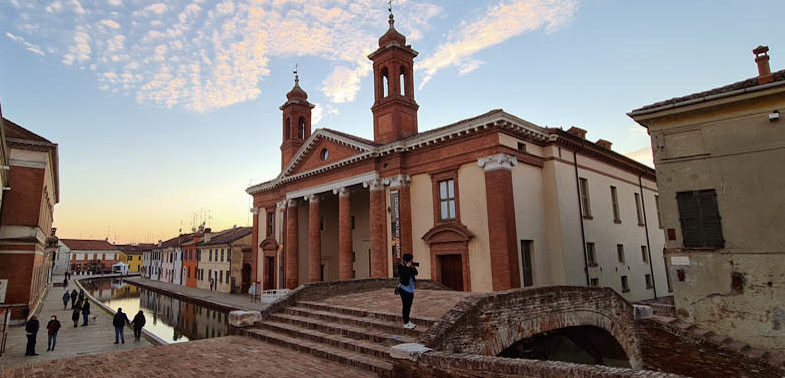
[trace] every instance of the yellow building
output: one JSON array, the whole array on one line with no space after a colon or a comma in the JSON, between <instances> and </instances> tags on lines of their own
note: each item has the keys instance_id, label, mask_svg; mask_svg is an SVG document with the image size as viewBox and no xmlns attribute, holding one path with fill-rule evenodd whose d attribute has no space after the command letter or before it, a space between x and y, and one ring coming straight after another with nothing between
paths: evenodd
<instances>
[{"instance_id":1,"label":"yellow building","mask_svg":"<svg viewBox=\"0 0 785 378\"><path fill-rule=\"evenodd\" d=\"M120 260L128 265L128 273L139 273L143 264L143 252L151 250L153 248L153 244L127 244L125 245L116 245L122 251Z\"/></svg>"}]
</instances>

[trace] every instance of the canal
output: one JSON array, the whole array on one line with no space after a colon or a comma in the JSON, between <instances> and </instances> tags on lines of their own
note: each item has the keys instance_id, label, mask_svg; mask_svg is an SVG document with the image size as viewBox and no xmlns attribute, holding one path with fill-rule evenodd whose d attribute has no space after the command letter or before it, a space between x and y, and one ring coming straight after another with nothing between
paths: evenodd
<instances>
[{"instance_id":1,"label":"canal","mask_svg":"<svg viewBox=\"0 0 785 378\"><path fill-rule=\"evenodd\" d=\"M218 310L175 298L137 286L118 278L107 278L103 279L86 280L81 283L92 296L114 310L122 308L131 320L140 309L146 317L145 329L149 331L168 343L175 343L208 338L226 336L228 331L228 315L226 311Z\"/></svg>"}]
</instances>

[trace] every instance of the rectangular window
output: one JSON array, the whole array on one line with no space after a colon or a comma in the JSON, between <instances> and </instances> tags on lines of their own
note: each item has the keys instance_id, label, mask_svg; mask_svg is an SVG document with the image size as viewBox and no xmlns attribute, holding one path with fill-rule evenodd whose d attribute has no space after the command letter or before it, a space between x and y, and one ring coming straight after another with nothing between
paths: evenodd
<instances>
[{"instance_id":1,"label":"rectangular window","mask_svg":"<svg viewBox=\"0 0 785 378\"><path fill-rule=\"evenodd\" d=\"M590 242L586 244L587 259L590 267L596 267L597 265L596 253L595 248L595 244Z\"/></svg>"},{"instance_id":2,"label":"rectangular window","mask_svg":"<svg viewBox=\"0 0 785 378\"><path fill-rule=\"evenodd\" d=\"M520 142L518 142L517 145L517 150L520 152L526 152L526 145L524 143Z\"/></svg>"},{"instance_id":3,"label":"rectangular window","mask_svg":"<svg viewBox=\"0 0 785 378\"><path fill-rule=\"evenodd\" d=\"M599 287L599 279L597 278L592 278L590 281L591 288L592 287Z\"/></svg>"},{"instance_id":4,"label":"rectangular window","mask_svg":"<svg viewBox=\"0 0 785 378\"><path fill-rule=\"evenodd\" d=\"M227 270L226 273L226 279L225 283L229 283L230 273L231 272Z\"/></svg>"},{"instance_id":5,"label":"rectangular window","mask_svg":"<svg viewBox=\"0 0 785 378\"><path fill-rule=\"evenodd\" d=\"M617 244L617 250L618 262L622 264L624 264L625 263L625 259L624 248L622 244Z\"/></svg>"},{"instance_id":6,"label":"rectangular window","mask_svg":"<svg viewBox=\"0 0 785 378\"><path fill-rule=\"evenodd\" d=\"M579 178L579 184L580 198L582 209L584 219L585 218L591 218L591 213L588 183L587 179L583 178Z\"/></svg>"},{"instance_id":7,"label":"rectangular window","mask_svg":"<svg viewBox=\"0 0 785 378\"><path fill-rule=\"evenodd\" d=\"M274 220L275 222L274 212L268 212L267 215L267 236L270 237L274 235Z\"/></svg>"},{"instance_id":8,"label":"rectangular window","mask_svg":"<svg viewBox=\"0 0 785 378\"><path fill-rule=\"evenodd\" d=\"M660 204L659 200L659 196L655 195L655 204L657 216L658 225L661 230L663 228L661 218Z\"/></svg>"},{"instance_id":9,"label":"rectangular window","mask_svg":"<svg viewBox=\"0 0 785 378\"><path fill-rule=\"evenodd\" d=\"M218 282L222 282L223 280L223 271L219 271L219 277Z\"/></svg>"},{"instance_id":10,"label":"rectangular window","mask_svg":"<svg viewBox=\"0 0 785 378\"><path fill-rule=\"evenodd\" d=\"M354 230L355 228L355 216L351 216L351 229Z\"/></svg>"},{"instance_id":11,"label":"rectangular window","mask_svg":"<svg viewBox=\"0 0 785 378\"><path fill-rule=\"evenodd\" d=\"M721 218L719 214L715 189L697 191L683 192L677 193L677 201L678 205L683 238L684 247L699 247L720 248L724 246L724 240L721 225Z\"/></svg>"},{"instance_id":12,"label":"rectangular window","mask_svg":"<svg viewBox=\"0 0 785 378\"><path fill-rule=\"evenodd\" d=\"M614 220L615 223L621 223L619 207L618 200L617 192L617 188L614 186L610 186L611 198L612 204L612 208Z\"/></svg>"},{"instance_id":13,"label":"rectangular window","mask_svg":"<svg viewBox=\"0 0 785 378\"><path fill-rule=\"evenodd\" d=\"M644 221L641 206L641 201L640 196L638 193L634 193L635 204L636 208L637 214L638 225L644 225Z\"/></svg>"},{"instance_id":14,"label":"rectangular window","mask_svg":"<svg viewBox=\"0 0 785 378\"><path fill-rule=\"evenodd\" d=\"M209 261L212 261L212 249L210 249L209 252Z\"/></svg>"},{"instance_id":15,"label":"rectangular window","mask_svg":"<svg viewBox=\"0 0 785 378\"><path fill-rule=\"evenodd\" d=\"M221 249L220 251L221 255L220 253L220 259L219 261L223 262L224 260L224 249Z\"/></svg>"},{"instance_id":16,"label":"rectangular window","mask_svg":"<svg viewBox=\"0 0 785 378\"><path fill-rule=\"evenodd\" d=\"M645 274L645 281L646 287L647 289L651 289L653 285L652 284L652 278L650 274Z\"/></svg>"},{"instance_id":17,"label":"rectangular window","mask_svg":"<svg viewBox=\"0 0 785 378\"><path fill-rule=\"evenodd\" d=\"M521 240L521 250L520 248L521 257L520 255L521 267L522 287L526 287L533 286L533 271L532 254L533 240Z\"/></svg>"},{"instance_id":18,"label":"rectangular window","mask_svg":"<svg viewBox=\"0 0 785 378\"><path fill-rule=\"evenodd\" d=\"M227 261L230 262L231 262L231 249L227 249Z\"/></svg>"},{"instance_id":19,"label":"rectangular window","mask_svg":"<svg viewBox=\"0 0 785 378\"><path fill-rule=\"evenodd\" d=\"M456 218L454 184L454 179L449 179L438 182L439 186L440 214L440 219L444 221L453 220Z\"/></svg>"},{"instance_id":20,"label":"rectangular window","mask_svg":"<svg viewBox=\"0 0 785 378\"><path fill-rule=\"evenodd\" d=\"M646 246L641 246L641 250L642 260L644 263L648 263L648 251Z\"/></svg>"},{"instance_id":21,"label":"rectangular window","mask_svg":"<svg viewBox=\"0 0 785 378\"><path fill-rule=\"evenodd\" d=\"M621 276L621 286L622 292L629 292L629 289L628 280L627 276Z\"/></svg>"},{"instance_id":22,"label":"rectangular window","mask_svg":"<svg viewBox=\"0 0 785 378\"><path fill-rule=\"evenodd\" d=\"M324 231L325 229L324 217L322 216L320 216L319 220L320 224L319 225L319 229L320 231Z\"/></svg>"},{"instance_id":23,"label":"rectangular window","mask_svg":"<svg viewBox=\"0 0 785 378\"><path fill-rule=\"evenodd\" d=\"M208 269L208 277L212 278L212 270L210 269Z\"/></svg>"}]
</instances>

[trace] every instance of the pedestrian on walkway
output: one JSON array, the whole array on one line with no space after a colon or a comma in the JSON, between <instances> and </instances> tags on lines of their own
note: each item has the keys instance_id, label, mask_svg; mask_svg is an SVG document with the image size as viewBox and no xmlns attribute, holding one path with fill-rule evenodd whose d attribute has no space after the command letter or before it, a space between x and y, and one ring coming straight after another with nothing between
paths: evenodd
<instances>
[{"instance_id":1,"label":"pedestrian on walkway","mask_svg":"<svg viewBox=\"0 0 785 378\"><path fill-rule=\"evenodd\" d=\"M78 325L79 318L80 314L80 308L77 306L72 306L72 319L74 323L74 327L77 327Z\"/></svg>"},{"instance_id":2,"label":"pedestrian on walkway","mask_svg":"<svg viewBox=\"0 0 785 378\"><path fill-rule=\"evenodd\" d=\"M27 339L26 353L25 356L35 356L39 355L35 352L35 347L36 343L37 333L39 329L39 323L37 315L32 315L30 319L27 322L25 328Z\"/></svg>"},{"instance_id":3,"label":"pedestrian on walkway","mask_svg":"<svg viewBox=\"0 0 785 378\"><path fill-rule=\"evenodd\" d=\"M63 287L67 287L68 285L68 278L66 278L68 277L64 278L63 285Z\"/></svg>"},{"instance_id":4,"label":"pedestrian on walkway","mask_svg":"<svg viewBox=\"0 0 785 378\"><path fill-rule=\"evenodd\" d=\"M88 324L88 316L90 313L90 304L88 300L85 300L81 308L83 318L83 322L82 326L87 326Z\"/></svg>"},{"instance_id":5,"label":"pedestrian on walkway","mask_svg":"<svg viewBox=\"0 0 785 378\"><path fill-rule=\"evenodd\" d=\"M115 330L115 343L113 344L117 344L121 339L124 345L124 328L126 324L130 323L130 322L126 314L122 312L122 308L118 308L117 312L113 319L113 323Z\"/></svg>"},{"instance_id":6,"label":"pedestrian on walkway","mask_svg":"<svg viewBox=\"0 0 785 378\"><path fill-rule=\"evenodd\" d=\"M402 315L404 324L403 328L413 329L417 326L410 321L410 312L413 301L415 288L415 277L418 273L416 267L418 264L413 262L413 255L408 253L403 255L403 261L399 264L398 269L399 280L398 291L402 301Z\"/></svg>"},{"instance_id":7,"label":"pedestrian on walkway","mask_svg":"<svg viewBox=\"0 0 785 378\"><path fill-rule=\"evenodd\" d=\"M73 289L71 292L70 296L72 305L72 310L76 304L77 297L78 295L76 289Z\"/></svg>"},{"instance_id":8,"label":"pedestrian on walkway","mask_svg":"<svg viewBox=\"0 0 785 378\"><path fill-rule=\"evenodd\" d=\"M70 300L70 295L68 291L69 290L65 290L62 299L64 306L64 310L68 309L67 308L67 305Z\"/></svg>"},{"instance_id":9,"label":"pedestrian on walkway","mask_svg":"<svg viewBox=\"0 0 785 378\"><path fill-rule=\"evenodd\" d=\"M61 327L61 323L57 319L56 315L52 315L50 320L47 325L48 335L48 346L47 351L53 351L55 347L57 334Z\"/></svg>"},{"instance_id":10,"label":"pedestrian on walkway","mask_svg":"<svg viewBox=\"0 0 785 378\"><path fill-rule=\"evenodd\" d=\"M80 289L78 296L78 301L80 302L84 301L85 297L85 293L83 289Z\"/></svg>"},{"instance_id":11,"label":"pedestrian on walkway","mask_svg":"<svg viewBox=\"0 0 785 378\"><path fill-rule=\"evenodd\" d=\"M141 331L144 326L146 322L146 319L142 311L140 310L135 316L132 322L134 333L135 341L139 341L141 336Z\"/></svg>"},{"instance_id":12,"label":"pedestrian on walkway","mask_svg":"<svg viewBox=\"0 0 785 378\"><path fill-rule=\"evenodd\" d=\"M210 290L212 293L214 285L214 280L213 282L212 276L209 281L210 285Z\"/></svg>"}]
</instances>

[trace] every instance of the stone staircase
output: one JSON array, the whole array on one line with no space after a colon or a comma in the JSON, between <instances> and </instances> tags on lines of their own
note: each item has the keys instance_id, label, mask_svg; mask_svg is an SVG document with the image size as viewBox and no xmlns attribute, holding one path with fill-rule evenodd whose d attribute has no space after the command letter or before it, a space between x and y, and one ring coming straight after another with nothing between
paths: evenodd
<instances>
[{"instance_id":1,"label":"stone staircase","mask_svg":"<svg viewBox=\"0 0 785 378\"><path fill-rule=\"evenodd\" d=\"M292 305L267 315L252 328L243 329L243 334L274 344L287 347L319 357L373 372L381 376L392 376L392 366L389 347L399 344L415 342L418 336L435 323L437 319L411 318L417 326L415 329L402 329L403 316L307 301L298 301Z\"/></svg>"}]
</instances>

